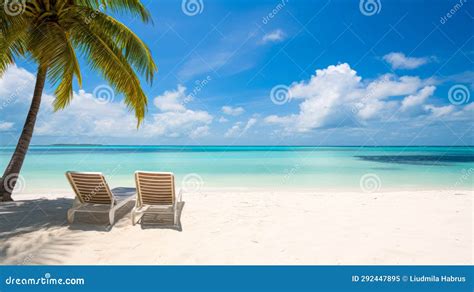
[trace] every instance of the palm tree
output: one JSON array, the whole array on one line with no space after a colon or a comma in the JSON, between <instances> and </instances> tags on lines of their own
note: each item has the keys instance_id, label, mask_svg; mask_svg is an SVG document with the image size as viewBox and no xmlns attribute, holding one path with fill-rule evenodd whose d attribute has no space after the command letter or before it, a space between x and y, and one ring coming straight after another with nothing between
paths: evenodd
<instances>
[{"instance_id":1,"label":"palm tree","mask_svg":"<svg viewBox=\"0 0 474 292\"><path fill-rule=\"evenodd\" d=\"M105 12L119 13L127 12L146 23L150 21L150 14L140 0L0 0L0 77L4 74L8 67L15 62L15 58L24 58L37 64L37 76L31 105L25 123L15 150L0 182L0 191L3 201L12 201L11 194L17 180L31 140L37 115L40 107L42 94L46 80L55 86L54 110L64 109L73 99L73 79L77 78L77 83L82 87L82 81L78 59L76 53L80 53L87 62L91 69L98 71L118 93L123 94L125 103L135 114L139 126L144 117L147 104L147 98L141 87L137 73L145 76L150 84L157 69L149 49L129 28Z\"/></svg>"}]
</instances>

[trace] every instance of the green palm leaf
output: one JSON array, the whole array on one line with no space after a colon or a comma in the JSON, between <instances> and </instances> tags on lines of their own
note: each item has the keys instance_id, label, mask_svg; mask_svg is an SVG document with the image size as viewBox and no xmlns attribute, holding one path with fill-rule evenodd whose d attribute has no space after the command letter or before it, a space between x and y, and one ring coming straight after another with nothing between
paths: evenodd
<instances>
[{"instance_id":1,"label":"green palm leaf","mask_svg":"<svg viewBox=\"0 0 474 292\"><path fill-rule=\"evenodd\" d=\"M139 125L144 118L147 104L147 98L142 88L138 75L144 75L146 81L151 83L157 68L153 60L150 50L142 40L123 24L106 13L128 13L140 17L145 23L151 20L149 13L140 0L34 0L26 2L22 8L21 13L13 15L6 9L0 10L0 27L1 31L0 46L0 77L9 66L14 63L16 58L29 58L48 69L47 76L51 83L56 85L54 107L57 111L67 106L73 98L73 84L75 79L82 87L82 79L77 54L81 55L86 61L90 68L100 73L119 94L123 94L126 105L134 112ZM0 4L3 8L6 0L0 0Z\"/></svg>"}]
</instances>

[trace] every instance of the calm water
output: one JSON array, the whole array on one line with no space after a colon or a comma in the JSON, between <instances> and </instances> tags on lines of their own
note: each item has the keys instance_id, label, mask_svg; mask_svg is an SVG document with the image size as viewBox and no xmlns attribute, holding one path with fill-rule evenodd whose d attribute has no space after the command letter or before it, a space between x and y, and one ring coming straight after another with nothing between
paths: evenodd
<instances>
[{"instance_id":1,"label":"calm water","mask_svg":"<svg viewBox=\"0 0 474 292\"><path fill-rule=\"evenodd\" d=\"M361 177L367 174L374 178L380 190L403 189L474 189L474 147L267 147L238 147L216 146L197 147L183 146L32 146L29 151L22 173L25 180L24 192L53 189L65 189L69 187L63 173L68 170L85 171L101 171L106 175L112 187L123 185L133 185L133 172L137 170L160 171L170 171L176 173L179 184L187 174L195 173L201 178L204 187L262 187L285 188L344 189L360 190ZM0 148L0 165L3 169L12 153L12 148Z\"/></svg>"}]
</instances>

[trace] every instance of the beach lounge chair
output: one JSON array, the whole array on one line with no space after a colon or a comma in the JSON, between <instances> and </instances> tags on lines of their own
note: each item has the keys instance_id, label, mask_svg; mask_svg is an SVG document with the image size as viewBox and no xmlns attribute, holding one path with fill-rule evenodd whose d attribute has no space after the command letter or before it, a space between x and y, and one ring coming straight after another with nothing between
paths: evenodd
<instances>
[{"instance_id":1,"label":"beach lounge chair","mask_svg":"<svg viewBox=\"0 0 474 292\"><path fill-rule=\"evenodd\" d=\"M122 187L118 188L110 189L102 173L96 172L77 172L67 171L66 176L76 195L76 197L72 208L68 210L67 217L69 223L73 222L75 212L81 212L104 213L109 213L109 221L112 226L114 222L115 212L120 208L135 198L136 190L135 188L126 188Z\"/></svg>"},{"instance_id":2,"label":"beach lounge chair","mask_svg":"<svg viewBox=\"0 0 474 292\"><path fill-rule=\"evenodd\" d=\"M176 226L178 222L178 205L181 201L182 194L182 190L179 191L178 196L176 196L174 180L174 174L167 172L151 172L137 171L135 174L135 178L137 190L137 197L135 206L132 210L132 224L135 225L145 213L159 214L168 213L173 213L173 224Z\"/></svg>"}]
</instances>

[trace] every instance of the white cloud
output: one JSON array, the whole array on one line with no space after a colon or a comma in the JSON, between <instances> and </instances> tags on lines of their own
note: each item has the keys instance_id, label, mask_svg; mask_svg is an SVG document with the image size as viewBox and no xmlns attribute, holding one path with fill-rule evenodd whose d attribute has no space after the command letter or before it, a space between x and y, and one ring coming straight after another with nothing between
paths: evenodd
<instances>
[{"instance_id":1,"label":"white cloud","mask_svg":"<svg viewBox=\"0 0 474 292\"><path fill-rule=\"evenodd\" d=\"M218 121L220 123L224 123L228 122L228 119L224 118L226 117L221 116Z\"/></svg>"},{"instance_id":2,"label":"white cloud","mask_svg":"<svg viewBox=\"0 0 474 292\"><path fill-rule=\"evenodd\" d=\"M454 109L450 107L442 108L427 104L427 100L434 92L436 87L432 85L430 80L422 80L418 77L406 76L399 77L391 74L384 75L369 82L364 81L349 65L344 63L336 66L332 65L322 70L316 70L316 74L311 77L309 81L294 82L290 87L290 93L294 101L300 100L299 113L282 116L272 115L266 117L264 121L269 124L280 124L286 132L306 132L318 128L329 128L348 125L356 123L363 124L371 120L383 120L392 117L396 118L401 115L400 108L404 115L411 114L421 114L427 116L447 114Z\"/></svg>"},{"instance_id":3,"label":"white cloud","mask_svg":"<svg viewBox=\"0 0 474 292\"><path fill-rule=\"evenodd\" d=\"M256 124L257 120L256 118L250 118L247 123L244 129L244 131L247 131L248 130Z\"/></svg>"},{"instance_id":4,"label":"white cloud","mask_svg":"<svg viewBox=\"0 0 474 292\"><path fill-rule=\"evenodd\" d=\"M266 34L262 37L261 41L263 44L271 42L279 42L285 39L285 33L280 29L278 29Z\"/></svg>"},{"instance_id":5,"label":"white cloud","mask_svg":"<svg viewBox=\"0 0 474 292\"><path fill-rule=\"evenodd\" d=\"M370 121L377 122L389 119L407 122L409 117L414 122L459 121L473 120L474 112L474 103L456 106L439 103L439 99L432 98L436 89L434 84L443 81L432 79L422 79L416 76L399 76L392 74L385 74L373 80L362 79L348 64L341 64L316 71L310 79L293 83L290 87L292 99L300 109L293 113L267 116L264 121L269 124L279 125L275 131L282 129L286 132L306 132L318 128L331 128L339 126L368 125ZM192 100L184 86L179 85L173 90L168 90L154 99L143 125L137 131L135 117L118 98L113 102L106 104L98 103L92 94L84 91L76 92L70 106L61 111L54 113L52 109L53 96L44 94L35 134L39 136L68 137L79 137L76 142L80 143L81 136L104 138L104 142L110 141L106 137L119 137L132 141L137 138L174 137L188 136L194 139L210 135L213 116L206 111L193 108ZM0 131L8 131L23 122L32 95L35 77L32 73L12 65L0 80L0 105L12 106L12 110L0 110L1 119ZM235 123L225 133L225 137L239 137L256 126L258 115L246 120ZM228 122L226 114L239 115L246 111L242 107L228 107L218 121L222 123ZM10 98L13 92L15 99Z\"/></svg>"},{"instance_id":6,"label":"white cloud","mask_svg":"<svg viewBox=\"0 0 474 292\"><path fill-rule=\"evenodd\" d=\"M433 122L442 120L446 122L453 121L460 121L469 123L473 123L472 122L474 115L474 103L470 103L460 108L459 106L449 105L436 106L434 105L425 105L424 108L426 111L430 113L428 117L428 121Z\"/></svg>"},{"instance_id":7,"label":"white cloud","mask_svg":"<svg viewBox=\"0 0 474 292\"><path fill-rule=\"evenodd\" d=\"M15 123L10 122L6 122L0 121L0 132L4 131L8 131L8 130L12 129L12 128L14 124Z\"/></svg>"},{"instance_id":8,"label":"white cloud","mask_svg":"<svg viewBox=\"0 0 474 292\"><path fill-rule=\"evenodd\" d=\"M406 97L402 100L401 108L404 112L405 111L410 108L423 104L427 99L429 97L433 94L436 88L435 86L427 86L423 88L420 91L415 94L410 95Z\"/></svg>"},{"instance_id":9,"label":"white cloud","mask_svg":"<svg viewBox=\"0 0 474 292\"><path fill-rule=\"evenodd\" d=\"M74 97L68 107L58 112L53 112L52 105L54 98L48 95L43 95L43 107L38 118L35 135L60 136L68 136L121 137L135 136L137 134L136 125L136 120L131 112L130 113L124 104L117 102L103 103L99 103L91 93L90 94L81 89L78 93L74 93Z\"/></svg>"},{"instance_id":10,"label":"white cloud","mask_svg":"<svg viewBox=\"0 0 474 292\"><path fill-rule=\"evenodd\" d=\"M222 111L223 113L228 115L235 116L241 115L245 111L244 108L240 107L223 106L222 109Z\"/></svg>"},{"instance_id":11,"label":"white cloud","mask_svg":"<svg viewBox=\"0 0 474 292\"><path fill-rule=\"evenodd\" d=\"M291 121L291 116L283 116L283 117L275 115L271 115L264 118L264 122L272 124L281 124L290 123Z\"/></svg>"},{"instance_id":12,"label":"white cloud","mask_svg":"<svg viewBox=\"0 0 474 292\"><path fill-rule=\"evenodd\" d=\"M446 116L454 112L455 108L453 105L442 106L438 107L433 105L427 105L423 107L425 110L430 112L432 117L434 118L438 118Z\"/></svg>"},{"instance_id":13,"label":"white cloud","mask_svg":"<svg viewBox=\"0 0 474 292\"><path fill-rule=\"evenodd\" d=\"M165 91L163 95L157 96L154 100L154 105L162 111L178 111L180 112L185 111L185 107L183 104L186 100L185 92L186 88L179 84L177 90L173 91Z\"/></svg>"},{"instance_id":14,"label":"white cloud","mask_svg":"<svg viewBox=\"0 0 474 292\"><path fill-rule=\"evenodd\" d=\"M366 98L373 99L385 99L389 97L398 96L403 96L417 91L421 87L427 84L417 76L403 76L399 77L393 74L386 74L381 76L375 80L369 83L365 89L364 93Z\"/></svg>"},{"instance_id":15,"label":"white cloud","mask_svg":"<svg viewBox=\"0 0 474 292\"><path fill-rule=\"evenodd\" d=\"M229 128L225 134L225 137L230 137L235 136L240 132L240 128L242 124L242 122L236 122L230 129Z\"/></svg>"},{"instance_id":16,"label":"white cloud","mask_svg":"<svg viewBox=\"0 0 474 292\"><path fill-rule=\"evenodd\" d=\"M455 119L463 120L467 120L470 122L472 122L474 115L474 103L470 103L463 107L462 110L452 113Z\"/></svg>"},{"instance_id":17,"label":"white cloud","mask_svg":"<svg viewBox=\"0 0 474 292\"><path fill-rule=\"evenodd\" d=\"M343 108L350 112L350 104L360 99L363 93L361 91L361 78L346 64L342 64L335 66L330 66L326 69L322 70L317 70L315 75L307 82L294 83L290 88L290 94L294 100L301 100L299 114L295 114L288 116L279 117L274 115L266 118L265 122L283 124L288 130L293 129L300 132L304 132L314 128L322 127L335 121L341 121L346 117Z\"/></svg>"},{"instance_id":18,"label":"white cloud","mask_svg":"<svg viewBox=\"0 0 474 292\"><path fill-rule=\"evenodd\" d=\"M383 57L383 59L391 65L393 69L414 69L419 67L429 62L430 60L431 59L425 57L421 58L412 57L408 57L404 54L400 52L391 52Z\"/></svg>"},{"instance_id":19,"label":"white cloud","mask_svg":"<svg viewBox=\"0 0 474 292\"><path fill-rule=\"evenodd\" d=\"M0 110L17 103L26 103L31 100L35 82L36 78L33 74L22 68L20 68L15 65L11 65L6 71L0 79Z\"/></svg>"},{"instance_id":20,"label":"white cloud","mask_svg":"<svg viewBox=\"0 0 474 292\"><path fill-rule=\"evenodd\" d=\"M197 138L207 135L209 132L209 125L214 118L206 111L188 109L185 105L190 102L188 95L186 95L186 88L179 84L177 90L166 91L163 95L157 96L154 100L154 104L163 112L152 115L152 120L145 123L144 128L144 135L148 136L155 135L164 135L172 137L178 137L184 135L188 135L193 138Z\"/></svg>"},{"instance_id":21,"label":"white cloud","mask_svg":"<svg viewBox=\"0 0 474 292\"><path fill-rule=\"evenodd\" d=\"M45 104L47 105L40 115L35 133L39 135L68 136L91 136L141 138L157 136L178 137L185 135L196 137L205 135L207 126L212 122L212 116L205 111L187 109L182 101L186 98L186 88L182 86L173 91L168 91L154 99L154 103L161 112L148 115L140 128L136 130L136 120L123 103L119 102L112 102L105 104L98 103L93 95L82 90L74 94L74 98L69 106L63 110L55 113L52 112L52 96L47 96Z\"/></svg>"},{"instance_id":22,"label":"white cloud","mask_svg":"<svg viewBox=\"0 0 474 292\"><path fill-rule=\"evenodd\" d=\"M69 106L57 112L53 111L54 96L44 93L42 103L36 124L35 135L39 136L76 137L84 136L93 137L110 137L145 138L155 136L164 136L173 137L184 136L201 137L206 135L209 131L209 126L213 118L208 112L188 108L192 100L186 93L186 88L179 84L176 90L170 90L155 98L153 103L160 112L150 110L139 130L136 128L137 122L132 112L117 98L113 101L105 104L97 101L93 95L83 90L76 92ZM14 123L22 122L25 116L14 114L18 112L27 112L35 81L35 75L18 66L11 66L0 79L0 110L2 118L7 118L9 122L1 122L0 130L4 131L11 128ZM15 109L13 113L3 109L14 105Z\"/></svg>"},{"instance_id":23,"label":"white cloud","mask_svg":"<svg viewBox=\"0 0 474 292\"><path fill-rule=\"evenodd\" d=\"M258 119L251 117L243 127L243 122L237 122L225 133L225 137L238 137L243 135L251 128L256 124L257 120Z\"/></svg>"},{"instance_id":24,"label":"white cloud","mask_svg":"<svg viewBox=\"0 0 474 292\"><path fill-rule=\"evenodd\" d=\"M195 139L207 136L211 133L209 131L210 129L208 125L204 125L204 126L197 127L194 131L191 132L190 137L194 139Z\"/></svg>"},{"instance_id":25,"label":"white cloud","mask_svg":"<svg viewBox=\"0 0 474 292\"><path fill-rule=\"evenodd\" d=\"M173 137L178 137L184 135L182 134L190 135L201 126L208 125L212 122L213 117L208 112L202 111L195 111L188 109L181 112L169 112L154 114L151 121L145 123L143 130L143 135L148 136L159 136L163 135Z\"/></svg>"}]
</instances>

